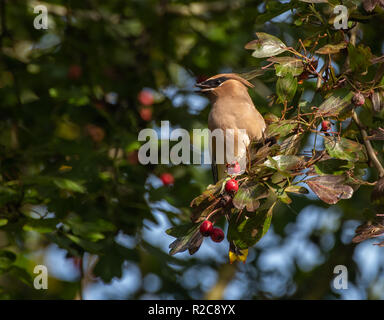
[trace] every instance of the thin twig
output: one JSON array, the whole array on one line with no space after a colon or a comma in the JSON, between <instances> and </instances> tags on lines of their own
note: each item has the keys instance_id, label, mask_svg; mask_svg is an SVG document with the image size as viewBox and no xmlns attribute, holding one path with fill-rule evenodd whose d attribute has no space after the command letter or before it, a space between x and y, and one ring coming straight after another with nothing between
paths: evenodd
<instances>
[{"instance_id":1,"label":"thin twig","mask_svg":"<svg viewBox=\"0 0 384 320\"><path fill-rule=\"evenodd\" d=\"M375 151L372 146L370 140L367 139L368 135L365 129L363 124L360 121L354 109L352 112L352 116L355 122L359 128L366 148L368 156L371 162L376 168L378 172L380 178L384 177L384 169L381 163L377 157Z\"/></svg>"}]
</instances>

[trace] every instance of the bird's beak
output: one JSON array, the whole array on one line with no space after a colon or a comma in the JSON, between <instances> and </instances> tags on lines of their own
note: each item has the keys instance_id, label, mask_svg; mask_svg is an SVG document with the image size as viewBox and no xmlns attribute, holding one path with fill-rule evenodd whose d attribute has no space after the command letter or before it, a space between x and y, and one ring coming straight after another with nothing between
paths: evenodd
<instances>
[{"instance_id":1,"label":"bird's beak","mask_svg":"<svg viewBox=\"0 0 384 320\"><path fill-rule=\"evenodd\" d=\"M202 90L199 91L203 92L210 91L214 89L213 87L209 85L210 84L206 82L208 81L203 81L205 82L198 83L194 85Z\"/></svg>"}]
</instances>

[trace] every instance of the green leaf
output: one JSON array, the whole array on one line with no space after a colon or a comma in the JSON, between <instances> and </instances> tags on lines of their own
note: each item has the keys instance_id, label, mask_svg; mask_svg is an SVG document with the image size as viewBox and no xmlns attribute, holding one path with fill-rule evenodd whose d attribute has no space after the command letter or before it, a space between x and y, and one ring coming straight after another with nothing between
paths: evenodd
<instances>
[{"instance_id":1,"label":"green leaf","mask_svg":"<svg viewBox=\"0 0 384 320\"><path fill-rule=\"evenodd\" d=\"M283 102L288 102L292 100L296 92L297 88L297 80L291 73L287 73L284 77L279 77L277 81L276 88L276 92L278 96L280 102L285 103Z\"/></svg>"},{"instance_id":2,"label":"green leaf","mask_svg":"<svg viewBox=\"0 0 384 320\"><path fill-rule=\"evenodd\" d=\"M246 44L245 49L255 50L251 56L258 58L262 58L275 56L285 51L286 51L286 46L281 40L274 36L266 33L261 32L257 32L256 35L259 38Z\"/></svg>"},{"instance_id":3,"label":"green leaf","mask_svg":"<svg viewBox=\"0 0 384 320\"><path fill-rule=\"evenodd\" d=\"M61 189L75 192L84 193L86 190L81 184L72 180L61 178L54 178L53 182L56 185Z\"/></svg>"},{"instance_id":4,"label":"green leaf","mask_svg":"<svg viewBox=\"0 0 384 320\"><path fill-rule=\"evenodd\" d=\"M26 231L34 231L40 233L49 233L57 229L56 228L56 227L60 220L56 219L28 219L28 222L23 226L23 230Z\"/></svg>"},{"instance_id":5,"label":"green leaf","mask_svg":"<svg viewBox=\"0 0 384 320\"><path fill-rule=\"evenodd\" d=\"M264 185L256 182L251 181L247 181L241 185L239 189L233 199L232 202L235 207L240 210L246 208L250 212L254 212L260 205L259 199L268 198L269 192L268 188Z\"/></svg>"},{"instance_id":6,"label":"green leaf","mask_svg":"<svg viewBox=\"0 0 384 320\"><path fill-rule=\"evenodd\" d=\"M3 206L8 203L16 201L19 197L19 196L18 192L11 188L6 186L0 186L0 206Z\"/></svg>"},{"instance_id":7,"label":"green leaf","mask_svg":"<svg viewBox=\"0 0 384 320\"><path fill-rule=\"evenodd\" d=\"M276 75L280 77L283 77L290 73L294 76L298 76L299 75L303 72L304 68L304 64L303 64L302 60L292 57L286 56L288 57L273 57L266 60L277 63L274 66L276 71Z\"/></svg>"},{"instance_id":8,"label":"green leaf","mask_svg":"<svg viewBox=\"0 0 384 320\"><path fill-rule=\"evenodd\" d=\"M328 159L321 161L317 162L314 166L316 173L320 175L339 175L350 169L351 165L350 167L348 160L336 159Z\"/></svg>"},{"instance_id":9,"label":"green leaf","mask_svg":"<svg viewBox=\"0 0 384 320\"><path fill-rule=\"evenodd\" d=\"M122 274L123 266L124 261L128 260L131 261L138 261L139 258L137 250L124 247L108 239L107 244L103 253L99 255L99 259L94 269L94 274L102 279L106 283L110 282L114 278L121 278Z\"/></svg>"},{"instance_id":10,"label":"green leaf","mask_svg":"<svg viewBox=\"0 0 384 320\"><path fill-rule=\"evenodd\" d=\"M366 152L364 146L359 143L358 142L341 137L342 138L327 136L323 138L324 140L325 147L329 155L334 158L341 159L354 162L362 161L363 162L367 161L367 157Z\"/></svg>"},{"instance_id":11,"label":"green leaf","mask_svg":"<svg viewBox=\"0 0 384 320\"><path fill-rule=\"evenodd\" d=\"M103 219L96 219L92 221L85 221L78 216L74 215L68 218L65 223L70 227L74 235L80 236L85 239L94 242L98 241L105 238L105 235L102 233L114 232L116 229L115 225L108 221Z\"/></svg>"},{"instance_id":12,"label":"green leaf","mask_svg":"<svg viewBox=\"0 0 384 320\"><path fill-rule=\"evenodd\" d=\"M0 250L0 269L7 269L15 262L16 258L16 254L13 253L13 252L6 250Z\"/></svg>"},{"instance_id":13,"label":"green leaf","mask_svg":"<svg viewBox=\"0 0 384 320\"><path fill-rule=\"evenodd\" d=\"M239 249L246 249L254 245L266 234L269 229L271 222L272 217L273 209L275 202L269 206L268 210L261 211L257 211L252 217L248 217L242 216L242 220L238 221L237 215L233 215L229 221L228 234L228 240L233 242L235 246Z\"/></svg>"},{"instance_id":14,"label":"green leaf","mask_svg":"<svg viewBox=\"0 0 384 320\"><path fill-rule=\"evenodd\" d=\"M351 101L352 95L353 97L353 92L348 92L346 95L344 91L336 91L338 92L333 92L331 96L326 99L320 106L316 114L317 117L337 117L341 115L345 114L352 109Z\"/></svg>"},{"instance_id":15,"label":"green leaf","mask_svg":"<svg viewBox=\"0 0 384 320\"><path fill-rule=\"evenodd\" d=\"M8 221L8 219L0 219L0 227L7 225Z\"/></svg>"},{"instance_id":16,"label":"green leaf","mask_svg":"<svg viewBox=\"0 0 384 320\"><path fill-rule=\"evenodd\" d=\"M297 121L291 120L283 120L271 124L267 127L266 132L266 137L271 137L278 136L281 138L286 136L292 133L294 129L295 129L299 126L298 125Z\"/></svg>"},{"instance_id":17,"label":"green leaf","mask_svg":"<svg viewBox=\"0 0 384 320\"><path fill-rule=\"evenodd\" d=\"M195 225L194 223L187 223L189 224L185 224L173 227L166 230L166 233L171 236L176 238L181 237L188 233L191 228L196 226Z\"/></svg>"},{"instance_id":18,"label":"green leaf","mask_svg":"<svg viewBox=\"0 0 384 320\"><path fill-rule=\"evenodd\" d=\"M287 187L283 190L286 192L300 194L308 194L309 192L306 188L301 186L295 185L291 185Z\"/></svg>"},{"instance_id":19,"label":"green leaf","mask_svg":"<svg viewBox=\"0 0 384 320\"><path fill-rule=\"evenodd\" d=\"M365 46L361 44L357 47L356 47L349 43L348 48L348 53L350 61L350 68L351 68L353 72L362 73L367 72L368 68L371 64L372 54L370 48Z\"/></svg>"},{"instance_id":20,"label":"green leaf","mask_svg":"<svg viewBox=\"0 0 384 320\"><path fill-rule=\"evenodd\" d=\"M92 253L97 253L101 250L102 246L102 244L98 242L93 242L71 234L66 234L66 237L69 239L74 243L80 247L85 251Z\"/></svg>"},{"instance_id":21,"label":"green leaf","mask_svg":"<svg viewBox=\"0 0 384 320\"><path fill-rule=\"evenodd\" d=\"M264 165L270 168L281 171L286 171L298 169L302 166L303 162L303 158L301 157L296 156L292 155L277 155L279 156L269 157L264 163Z\"/></svg>"},{"instance_id":22,"label":"green leaf","mask_svg":"<svg viewBox=\"0 0 384 320\"><path fill-rule=\"evenodd\" d=\"M290 204L292 203L292 199L288 196L286 192L282 192L284 193L281 193L278 197L282 202L286 204Z\"/></svg>"},{"instance_id":23,"label":"green leaf","mask_svg":"<svg viewBox=\"0 0 384 320\"><path fill-rule=\"evenodd\" d=\"M33 279L31 275L24 269L18 266L14 265L12 265L6 272L16 277L25 284L31 287L33 286Z\"/></svg>"},{"instance_id":24,"label":"green leaf","mask_svg":"<svg viewBox=\"0 0 384 320\"><path fill-rule=\"evenodd\" d=\"M224 179L217 182L216 185L209 185L205 191L199 196L192 200L190 205L192 208L191 220L195 223L200 221L204 219L210 212L210 208L223 188L225 180Z\"/></svg>"}]
</instances>

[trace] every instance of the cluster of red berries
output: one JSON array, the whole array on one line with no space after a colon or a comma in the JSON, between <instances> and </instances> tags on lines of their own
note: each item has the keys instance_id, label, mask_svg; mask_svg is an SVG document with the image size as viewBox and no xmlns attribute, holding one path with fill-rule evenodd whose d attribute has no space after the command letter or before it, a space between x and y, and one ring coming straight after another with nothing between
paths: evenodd
<instances>
[{"instance_id":1,"label":"cluster of red berries","mask_svg":"<svg viewBox=\"0 0 384 320\"><path fill-rule=\"evenodd\" d=\"M205 220L200 226L200 233L205 237L206 237L210 236L213 241L216 242L221 242L224 238L224 233L222 229L215 227L213 227L213 223L209 220ZM238 184L237 180L233 179L231 179L226 182L225 187L225 191L230 194L233 194L237 192L239 187Z\"/></svg>"},{"instance_id":2,"label":"cluster of red berries","mask_svg":"<svg viewBox=\"0 0 384 320\"><path fill-rule=\"evenodd\" d=\"M151 91L144 89L138 95L138 101L140 102L141 106L139 110L140 117L145 121L151 121L152 117L152 110L151 106L153 105L154 101L154 97Z\"/></svg>"},{"instance_id":3,"label":"cluster of red berries","mask_svg":"<svg viewBox=\"0 0 384 320\"><path fill-rule=\"evenodd\" d=\"M213 226L212 222L208 220L205 220L200 226L200 233L205 237L206 237L210 236L213 241L216 242L221 242L224 238L224 233L220 228L214 227Z\"/></svg>"}]
</instances>

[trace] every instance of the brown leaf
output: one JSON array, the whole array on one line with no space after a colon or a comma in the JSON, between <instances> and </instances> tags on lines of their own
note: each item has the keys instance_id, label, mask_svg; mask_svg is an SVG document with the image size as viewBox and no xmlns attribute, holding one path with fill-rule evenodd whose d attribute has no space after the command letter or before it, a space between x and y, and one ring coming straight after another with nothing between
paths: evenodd
<instances>
[{"instance_id":1,"label":"brown leaf","mask_svg":"<svg viewBox=\"0 0 384 320\"><path fill-rule=\"evenodd\" d=\"M169 245L170 250L169 254L171 255L188 250L191 255L197 251L202 243L203 237L200 232L198 227L192 227L190 231L184 236L181 237L177 239Z\"/></svg>"},{"instance_id":2,"label":"brown leaf","mask_svg":"<svg viewBox=\"0 0 384 320\"><path fill-rule=\"evenodd\" d=\"M353 243L359 243L365 240L383 235L384 233L384 226L382 217L377 217L374 222L370 221L366 222L363 224L357 227L355 231L356 235L352 240Z\"/></svg>"},{"instance_id":3,"label":"brown leaf","mask_svg":"<svg viewBox=\"0 0 384 320\"><path fill-rule=\"evenodd\" d=\"M353 194L353 190L351 186L344 184L346 180L344 176L325 175L312 178L305 181L315 194L323 201L329 204L335 204L341 199L347 199L351 198Z\"/></svg>"},{"instance_id":4,"label":"brown leaf","mask_svg":"<svg viewBox=\"0 0 384 320\"><path fill-rule=\"evenodd\" d=\"M341 50L346 48L347 46L347 42L340 42L342 43L334 44L328 44L317 50L316 53L321 54L335 54L339 52Z\"/></svg>"}]
</instances>

